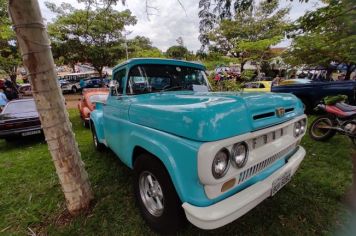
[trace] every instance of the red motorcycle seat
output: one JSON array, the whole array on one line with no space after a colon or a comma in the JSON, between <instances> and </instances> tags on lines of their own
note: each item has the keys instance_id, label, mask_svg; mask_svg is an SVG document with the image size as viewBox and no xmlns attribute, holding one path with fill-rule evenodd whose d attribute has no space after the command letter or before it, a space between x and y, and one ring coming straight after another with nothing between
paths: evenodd
<instances>
[{"instance_id":1,"label":"red motorcycle seat","mask_svg":"<svg viewBox=\"0 0 356 236\"><path fill-rule=\"evenodd\" d=\"M339 103L335 104L336 107L345 112L356 112L356 106L352 106L345 103Z\"/></svg>"}]
</instances>

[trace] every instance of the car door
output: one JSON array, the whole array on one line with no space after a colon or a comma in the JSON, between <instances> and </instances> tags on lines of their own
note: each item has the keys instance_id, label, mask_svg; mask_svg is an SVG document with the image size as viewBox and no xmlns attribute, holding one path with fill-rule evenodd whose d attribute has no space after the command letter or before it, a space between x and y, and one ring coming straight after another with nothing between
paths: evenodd
<instances>
[{"instance_id":1,"label":"car door","mask_svg":"<svg viewBox=\"0 0 356 236\"><path fill-rule=\"evenodd\" d=\"M119 157L123 157L123 149L125 133L127 129L125 124L128 122L128 116L129 98L123 93L127 69L125 68L114 72L113 76L113 80L117 81L118 84L117 89L113 88L110 89L110 94L105 105L103 109L104 127L105 137L107 144Z\"/></svg>"}]
</instances>

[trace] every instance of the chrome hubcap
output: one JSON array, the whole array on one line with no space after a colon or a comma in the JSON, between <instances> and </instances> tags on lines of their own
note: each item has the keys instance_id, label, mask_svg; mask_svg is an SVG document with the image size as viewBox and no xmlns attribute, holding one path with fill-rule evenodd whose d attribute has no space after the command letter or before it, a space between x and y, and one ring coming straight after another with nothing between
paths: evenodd
<instances>
[{"instance_id":1,"label":"chrome hubcap","mask_svg":"<svg viewBox=\"0 0 356 236\"><path fill-rule=\"evenodd\" d=\"M97 138L95 134L93 134L94 145L97 146L98 143Z\"/></svg>"},{"instance_id":2,"label":"chrome hubcap","mask_svg":"<svg viewBox=\"0 0 356 236\"><path fill-rule=\"evenodd\" d=\"M143 171L145 172L142 172L139 178L139 188L141 199L146 209L154 216L158 217L162 215L164 208L164 198L161 186L153 174L147 171Z\"/></svg>"}]
</instances>

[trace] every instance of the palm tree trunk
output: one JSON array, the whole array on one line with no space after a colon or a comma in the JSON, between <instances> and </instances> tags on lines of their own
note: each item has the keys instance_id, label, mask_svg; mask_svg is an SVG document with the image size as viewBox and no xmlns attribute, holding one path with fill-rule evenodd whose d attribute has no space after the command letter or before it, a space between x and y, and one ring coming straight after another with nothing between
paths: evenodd
<instances>
[{"instance_id":1,"label":"palm tree trunk","mask_svg":"<svg viewBox=\"0 0 356 236\"><path fill-rule=\"evenodd\" d=\"M9 0L9 12L17 38L18 43L22 56L23 62L28 71L34 97L44 133L59 179L61 186L65 196L67 207L71 214L76 214L88 207L92 196L88 175L84 168L84 164L81 159L80 154L65 107L64 99L58 85L56 72L48 37L37 0Z\"/></svg>"}]
</instances>

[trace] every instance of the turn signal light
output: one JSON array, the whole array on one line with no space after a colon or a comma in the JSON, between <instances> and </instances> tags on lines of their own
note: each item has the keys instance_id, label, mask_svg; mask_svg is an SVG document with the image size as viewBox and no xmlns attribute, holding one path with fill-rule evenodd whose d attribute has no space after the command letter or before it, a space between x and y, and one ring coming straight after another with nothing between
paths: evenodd
<instances>
[{"instance_id":1,"label":"turn signal light","mask_svg":"<svg viewBox=\"0 0 356 236\"><path fill-rule=\"evenodd\" d=\"M234 186L236 182L236 179L234 178L224 183L221 189L221 192L224 192L228 190Z\"/></svg>"}]
</instances>

